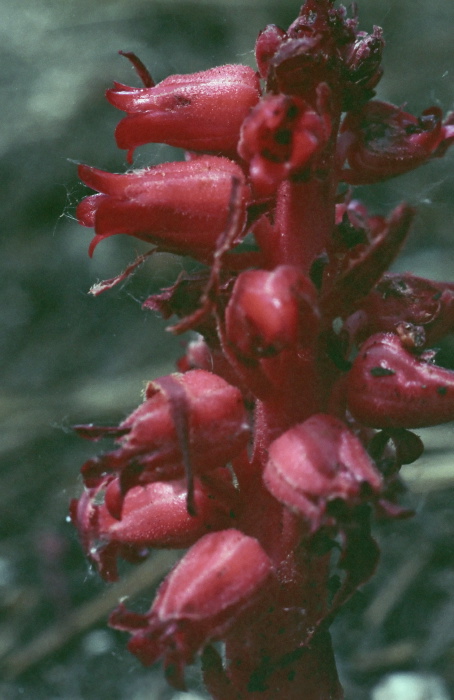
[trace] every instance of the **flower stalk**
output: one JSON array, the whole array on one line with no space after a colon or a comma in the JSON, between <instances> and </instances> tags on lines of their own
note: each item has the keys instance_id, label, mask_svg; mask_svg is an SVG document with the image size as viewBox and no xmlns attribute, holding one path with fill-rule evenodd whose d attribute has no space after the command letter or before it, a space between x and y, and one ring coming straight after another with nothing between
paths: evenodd
<instances>
[{"instance_id":1,"label":"flower stalk","mask_svg":"<svg viewBox=\"0 0 454 700\"><path fill-rule=\"evenodd\" d=\"M414 211L404 203L388 216L370 213L353 195L352 186L375 183L405 173L444 153L454 139L454 118L433 107L417 117L373 97L381 75L382 31L376 26L370 35L358 29L358 19L332 0L307 0L287 31L270 24L256 39L257 73L245 66L229 65L190 75L170 76L156 86L141 60L127 53L145 87L133 88L116 83L106 94L110 103L127 113L116 131L117 144L129 153L144 143L164 142L187 150L186 160L113 175L81 164L80 179L99 194L88 195L78 206L79 223L95 230L89 253L107 236L124 233L152 244L155 250L190 256L200 263L200 270L144 301L144 308L176 319L175 332L191 329L197 334L178 363L178 373L149 382L143 404L117 427L76 426L82 438L115 440L115 447L83 465L84 493L70 505L72 517L88 556L106 580L116 580L118 557L137 563L154 547L190 548L161 586L147 614L132 613L122 604L112 613L109 624L130 634L129 648L146 666L162 660L170 684L185 689L184 668L200 658L207 688L216 700L271 699L340 700L342 696L328 630L337 611L374 572L379 553L370 531L374 517L402 517L408 513L396 503L400 466L418 459L424 447L413 429L454 420L454 372L436 365L432 345L454 329L454 285L387 272L410 231ZM95 287L97 295L129 275L148 253L115 278ZM247 234L253 241L252 251L242 244Z\"/></svg>"}]
</instances>

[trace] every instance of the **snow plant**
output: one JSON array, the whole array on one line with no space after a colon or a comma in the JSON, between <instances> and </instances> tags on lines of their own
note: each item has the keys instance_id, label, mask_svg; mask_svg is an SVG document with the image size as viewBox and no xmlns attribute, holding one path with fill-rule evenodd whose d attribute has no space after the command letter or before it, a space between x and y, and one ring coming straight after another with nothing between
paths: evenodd
<instances>
[{"instance_id":1,"label":"snow plant","mask_svg":"<svg viewBox=\"0 0 454 700\"><path fill-rule=\"evenodd\" d=\"M148 382L143 403L117 427L77 425L78 433L89 439L113 438L115 447L83 464L84 493L70 506L85 552L108 582L117 579L117 557L139 563L152 548L189 548L161 585L148 613L136 613L121 603L110 617L110 626L130 634L128 647L146 666L162 660L170 684L185 689L185 667L200 657L206 687L214 699L342 699L328 628L339 608L375 570L379 551L370 531L373 517L399 517L408 513L398 503L400 466L418 459L424 446L412 430L454 420L454 373L434 363L433 345L454 328L454 285L386 271L403 246L414 217L413 208L403 203L388 215L372 213L354 196L354 187L393 178L444 154L454 139L454 115L443 118L439 107L431 107L418 116L373 97L381 76L382 30L359 31L357 18L330 0L307 0L287 31L271 24L259 34L255 49L258 71L243 65L226 65L193 74L173 75L156 84L137 56L127 53L144 87L116 84L106 92L109 103L126 113L115 133L131 164L135 148L157 141L185 149L185 160L114 174L81 164L78 176L94 191L77 208L79 223L95 229L90 255L101 240L123 233L153 245L121 274L92 288L96 295L124 279L153 251L191 256L199 265L144 302L145 308L175 319L173 332L195 331L176 373Z\"/></svg>"}]
</instances>

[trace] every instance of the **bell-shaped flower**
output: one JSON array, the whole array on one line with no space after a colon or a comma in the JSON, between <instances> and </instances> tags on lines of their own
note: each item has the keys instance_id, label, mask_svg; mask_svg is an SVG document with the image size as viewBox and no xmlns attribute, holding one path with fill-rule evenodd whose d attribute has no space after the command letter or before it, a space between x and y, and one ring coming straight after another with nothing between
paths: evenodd
<instances>
[{"instance_id":1,"label":"bell-shaped flower","mask_svg":"<svg viewBox=\"0 0 454 700\"><path fill-rule=\"evenodd\" d=\"M358 437L351 432L343 422L328 414L315 414L305 421L288 430L270 444L268 452L269 456L263 475L265 485L274 497L307 521L310 532L315 532L322 524L332 524L332 519L327 513L328 503L340 499L352 508L381 490L382 479Z\"/></svg>"},{"instance_id":2,"label":"bell-shaped flower","mask_svg":"<svg viewBox=\"0 0 454 700\"><path fill-rule=\"evenodd\" d=\"M296 267L289 265L281 265L272 271L262 270L251 270L241 273L237 279L226 312L226 337L239 358L252 359L271 357L288 348L310 346L316 341L320 317L317 302L316 289L310 280Z\"/></svg>"},{"instance_id":3,"label":"bell-shaped flower","mask_svg":"<svg viewBox=\"0 0 454 700\"><path fill-rule=\"evenodd\" d=\"M243 123L238 152L250 165L249 175L257 195L266 197L272 195L283 180L297 174L301 174L308 167L315 156L326 144L330 136L331 122L325 106L329 96L329 89L325 84L318 87L318 104L316 110L301 98L284 95L272 95L262 100L253 110Z\"/></svg>"},{"instance_id":4,"label":"bell-shaped flower","mask_svg":"<svg viewBox=\"0 0 454 700\"><path fill-rule=\"evenodd\" d=\"M120 122L115 133L118 146L131 152L138 146L148 143L163 143L193 151L212 152L225 155L235 155L241 124L260 97L260 88L258 78L252 68L242 65L226 65L193 74L170 76L153 87L133 88L117 84L106 93L109 102L127 113L127 117Z\"/></svg>"},{"instance_id":5,"label":"bell-shaped flower","mask_svg":"<svg viewBox=\"0 0 454 700\"><path fill-rule=\"evenodd\" d=\"M435 425L454 420L454 371L431 364L426 358L416 356L407 350L398 335L390 333L373 335L363 344L346 379L348 408L356 420L366 425L377 428L417 428Z\"/></svg>"},{"instance_id":6,"label":"bell-shaped flower","mask_svg":"<svg viewBox=\"0 0 454 700\"><path fill-rule=\"evenodd\" d=\"M339 141L339 151L345 154L350 168L342 170L342 179L350 184L357 185L372 184L405 173L418 167L432 158L442 156L448 147L454 140L454 119L451 113L443 124L441 108L432 107L424 111L419 118L391 104L379 101L370 101L359 110L349 112L342 123Z\"/></svg>"},{"instance_id":7,"label":"bell-shaped flower","mask_svg":"<svg viewBox=\"0 0 454 700\"><path fill-rule=\"evenodd\" d=\"M193 474L203 473L225 465L241 451L247 443L250 432L241 392L216 375L204 370L193 370L183 374L174 374L155 380L147 385L144 402L116 428L99 428L95 426L80 426L76 428L81 435L93 439L113 435L120 445L118 449L87 461L82 470L88 487L97 487L104 474L119 471L123 493L133 486L159 480L179 478L190 468Z\"/></svg>"},{"instance_id":8,"label":"bell-shaped flower","mask_svg":"<svg viewBox=\"0 0 454 700\"><path fill-rule=\"evenodd\" d=\"M184 670L186 665L194 662L196 656L209 642L221 639L245 613L260 601L273 577L273 568L270 560L257 540L234 529L229 529L203 536L187 553L164 581L149 612L144 615L130 612L122 604L110 616L110 626L132 634L128 647L147 667L162 658L168 679L176 688L185 689Z\"/></svg>"},{"instance_id":9,"label":"bell-shaped flower","mask_svg":"<svg viewBox=\"0 0 454 700\"><path fill-rule=\"evenodd\" d=\"M191 256L204 261L210 260L216 248L216 242L228 225L233 185L239 185L239 236L245 219L245 210L249 200L249 191L242 172L238 165L227 159L213 156L202 156L186 162L172 162L122 174L105 172L85 165L79 166L79 177L87 185L101 193L84 198L77 208L77 218L82 225L95 228L95 234L89 249L90 256L101 240L110 236L123 233L157 245L160 250Z\"/></svg>"},{"instance_id":10,"label":"bell-shaped flower","mask_svg":"<svg viewBox=\"0 0 454 700\"><path fill-rule=\"evenodd\" d=\"M96 566L103 577L110 581L117 580L116 558L120 556L130 561L142 558L149 548L186 548L192 545L203 535L232 525L238 500L238 494L233 484L230 472L226 469L218 469L203 479L195 478L193 497L196 513L190 516L187 509L187 480L176 480L164 482L155 482L131 488L123 498L118 478L109 477L96 488L86 489L79 499L71 502L71 517L77 528L86 554ZM122 505L120 516L117 509L119 497Z\"/></svg>"}]
</instances>

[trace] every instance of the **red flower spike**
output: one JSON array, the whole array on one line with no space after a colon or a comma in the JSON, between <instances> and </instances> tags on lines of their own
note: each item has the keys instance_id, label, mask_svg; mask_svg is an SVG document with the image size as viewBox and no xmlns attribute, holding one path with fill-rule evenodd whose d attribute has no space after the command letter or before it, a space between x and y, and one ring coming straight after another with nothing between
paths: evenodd
<instances>
[{"instance_id":1,"label":"red flower spike","mask_svg":"<svg viewBox=\"0 0 454 700\"><path fill-rule=\"evenodd\" d=\"M189 254L200 260L209 260L216 248L216 241L228 224L228 209L234 180L241 185L240 204L240 220L245 220L245 209L249 201L249 193L241 169L230 160L213 156L204 156L191 161L167 163L150 168L122 174L113 174L83 165L79 166L79 176L84 183L102 194L86 197L77 207L77 218L82 225L95 228L95 236L89 248L90 256L101 240L113 235L123 233L157 245L160 249L184 255Z\"/></svg>"},{"instance_id":2,"label":"red flower spike","mask_svg":"<svg viewBox=\"0 0 454 700\"><path fill-rule=\"evenodd\" d=\"M185 399L182 403L179 392L173 393L166 383L156 380L148 384L144 403L120 424L119 449L86 463L83 472L87 485L92 487L98 483L101 476L109 472L121 472L122 492L133 486L161 479L174 479L183 475L188 461L194 474L213 470L226 464L242 450L248 440L250 431L240 391L212 373L201 370L193 370L183 374L172 375L172 379L181 389ZM182 420L187 421L187 445L181 445L174 415L179 411L183 413Z\"/></svg>"},{"instance_id":3,"label":"red flower spike","mask_svg":"<svg viewBox=\"0 0 454 700\"><path fill-rule=\"evenodd\" d=\"M192 547L163 584L148 614L137 614L119 606L110 624L131 633L129 648L147 665L162 658L170 683L183 689L185 667L202 651L204 680L215 700L246 699L325 700L342 698L327 628L340 607L374 571L379 551L371 535L372 517L406 517L410 511L399 506L399 468L422 455L422 440L407 429L454 420L454 372L434 365L433 345L454 329L454 285L387 272L405 241L415 212L403 202L389 216L369 214L348 185L373 183L401 174L444 154L454 140L454 113L442 121L441 111L433 106L417 118L398 107L371 99L382 74L381 61L384 44L381 28L359 32L355 2L351 14L332 0L306 0L287 32L270 24L255 42L258 73L246 66L228 65L189 75L170 76L157 85L137 56L125 52L145 86L133 88L117 83L106 94L111 103L126 113L116 132L118 145L132 154L141 143L162 142L188 149L185 161L115 175L81 165L80 178L98 193L85 198L76 212L82 225L96 228L89 254L102 239L121 232L151 243L150 250L116 276L92 288L95 295L127 278L147 255L161 251L191 256L205 266L148 298L142 306L177 321L170 330L176 334L192 329L202 336L189 344L178 366L182 372L149 383L143 404L118 426L79 425L76 432L90 440L114 439L116 448L86 462L81 471L88 490L70 507L84 547L104 578L116 579L118 557L138 563L152 547ZM209 645L222 642L223 658ZM334 536L339 556L330 556Z\"/></svg>"},{"instance_id":4,"label":"red flower spike","mask_svg":"<svg viewBox=\"0 0 454 700\"><path fill-rule=\"evenodd\" d=\"M226 337L239 358L252 359L274 356L283 350L297 346L306 347L313 345L317 337L320 315L318 309L316 290L311 281L301 273L297 267L283 265L270 272L263 270L252 270L243 272L237 279L226 312Z\"/></svg>"},{"instance_id":5,"label":"red flower spike","mask_svg":"<svg viewBox=\"0 0 454 700\"><path fill-rule=\"evenodd\" d=\"M228 470L215 470L208 480L194 479L194 502L197 513L196 517L189 515L186 507L187 489L185 480L152 483L130 489L124 497L120 494L121 488L118 479L108 480L95 489L86 490L72 506L73 521L79 532L82 543L87 555L98 568L103 576L109 580L117 580L116 571L112 567L112 559L125 553L128 559L134 550L140 557L147 548L186 548L192 545L203 535L232 525L235 504L239 501ZM117 511L119 498L121 503L121 516Z\"/></svg>"},{"instance_id":6,"label":"red flower spike","mask_svg":"<svg viewBox=\"0 0 454 700\"><path fill-rule=\"evenodd\" d=\"M374 335L363 344L348 376L347 389L347 399L348 407L354 417L363 424L378 428L417 428L435 425L454 420L454 372L431 364L417 357L406 350L398 336L389 333Z\"/></svg>"},{"instance_id":7,"label":"red flower spike","mask_svg":"<svg viewBox=\"0 0 454 700\"><path fill-rule=\"evenodd\" d=\"M454 139L454 129L449 120L443 125L441 109L437 107L432 107L424 111L420 119L391 104L372 100L359 111L353 111L347 114L342 125L340 138L341 148L345 148L350 169L343 170L342 177L345 182L356 185L372 184L405 173L418 167L432 158L444 153Z\"/></svg>"},{"instance_id":8,"label":"red flower spike","mask_svg":"<svg viewBox=\"0 0 454 700\"><path fill-rule=\"evenodd\" d=\"M382 487L382 479L360 441L341 421L327 414L317 414L287 431L271 443L268 450L269 457L263 476L266 487L276 498L307 521L310 531L314 532L331 520L326 514L327 503L336 499L342 499L349 506L354 506L369 498L372 492L378 493Z\"/></svg>"},{"instance_id":9,"label":"red flower spike","mask_svg":"<svg viewBox=\"0 0 454 700\"><path fill-rule=\"evenodd\" d=\"M258 602L266 587L272 580L273 571L271 563L258 541L232 528L221 532L205 535L188 552L162 584L149 612L143 616L128 612L122 605L111 614L110 626L133 634L128 647L146 665L151 665L162 657L168 673L168 679L175 687L185 689L184 669L209 642L219 639L231 628L244 612Z\"/></svg>"},{"instance_id":10,"label":"red flower spike","mask_svg":"<svg viewBox=\"0 0 454 700\"><path fill-rule=\"evenodd\" d=\"M148 143L164 143L193 151L211 152L228 155L235 155L241 123L260 98L260 87L256 73L249 67L242 65L226 65L193 74L170 76L153 87L131 88L120 85L105 92L110 103L128 114L119 124L115 133L118 147L132 152L138 146Z\"/></svg>"}]
</instances>

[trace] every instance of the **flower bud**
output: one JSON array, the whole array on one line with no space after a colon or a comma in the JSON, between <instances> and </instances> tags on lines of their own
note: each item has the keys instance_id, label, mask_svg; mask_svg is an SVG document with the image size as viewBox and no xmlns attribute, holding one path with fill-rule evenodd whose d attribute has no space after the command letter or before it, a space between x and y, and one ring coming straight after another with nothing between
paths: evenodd
<instances>
[{"instance_id":1,"label":"flower bud","mask_svg":"<svg viewBox=\"0 0 454 700\"><path fill-rule=\"evenodd\" d=\"M148 143L164 143L193 151L214 152L227 155L235 155L241 124L253 106L258 102L260 91L258 77L251 67L240 65L225 65L194 74L170 76L154 87L132 88L117 84L106 93L109 102L129 115L119 123L116 132L118 148L128 149L131 153L137 146Z\"/></svg>"},{"instance_id":2,"label":"flower bud","mask_svg":"<svg viewBox=\"0 0 454 700\"><path fill-rule=\"evenodd\" d=\"M339 420L328 414L315 414L305 421L288 430L271 444L268 451L269 457L263 476L265 484L274 497L308 521L312 533L327 521L326 511L328 502L338 499L345 501L350 506L358 505L372 491L378 492L382 485L382 479L359 439Z\"/></svg>"},{"instance_id":3,"label":"flower bud","mask_svg":"<svg viewBox=\"0 0 454 700\"><path fill-rule=\"evenodd\" d=\"M185 480L152 483L131 488L123 498L118 478L109 478L96 488L86 490L79 499L72 502L71 513L87 555L97 567L103 577L110 581L117 580L116 559L119 555L131 561L131 555L142 557L148 548L187 548L205 534L231 525L237 500L237 493L228 470L216 470L207 479L194 481L194 500L196 515L190 516L187 509L187 486ZM117 511L118 501L121 505L121 516Z\"/></svg>"},{"instance_id":4,"label":"flower bud","mask_svg":"<svg viewBox=\"0 0 454 700\"><path fill-rule=\"evenodd\" d=\"M347 401L349 410L356 419L366 425L377 428L417 428L435 425L454 420L454 372L434 365L408 352L397 335L388 333L374 335L363 344L347 377Z\"/></svg>"},{"instance_id":5,"label":"flower bud","mask_svg":"<svg viewBox=\"0 0 454 700\"><path fill-rule=\"evenodd\" d=\"M100 475L114 471L121 472L123 490L152 481L179 478L184 474L186 463L190 463L193 473L206 472L226 464L244 448L249 438L249 427L241 392L216 375L203 370L193 370L183 374L175 374L150 382L147 387L144 403L117 427L119 449L87 462L82 469L88 487L98 486ZM96 439L112 429L92 428L92 437ZM90 428L83 426L78 431L90 438Z\"/></svg>"},{"instance_id":6,"label":"flower bud","mask_svg":"<svg viewBox=\"0 0 454 700\"><path fill-rule=\"evenodd\" d=\"M350 112L344 120L341 128L340 145L345 147L350 168L342 172L343 180L354 185L372 184L407 172L418 167L432 158L443 154L454 139L454 128L449 117L443 125L441 109L437 107L432 107L424 111L420 119L391 104L378 101L370 101L359 110Z\"/></svg>"},{"instance_id":7,"label":"flower bud","mask_svg":"<svg viewBox=\"0 0 454 700\"><path fill-rule=\"evenodd\" d=\"M218 237L227 228L233 181L241 183L240 206L240 221L244 221L249 192L241 169L230 160L213 156L203 156L187 162L172 162L122 174L113 174L83 165L79 166L79 177L85 184L101 193L87 197L77 207L77 217L82 225L95 228L95 235L89 249L90 256L101 240L113 235L123 233L157 245L160 250L191 256L203 260L210 259L215 249Z\"/></svg>"},{"instance_id":8,"label":"flower bud","mask_svg":"<svg viewBox=\"0 0 454 700\"><path fill-rule=\"evenodd\" d=\"M362 102L370 99L375 94L373 89L377 85L382 76L381 59L384 46L381 27L374 27L373 33L357 32L354 43L348 44L343 59L343 76L346 83L343 98L343 110L357 109Z\"/></svg>"},{"instance_id":9,"label":"flower bud","mask_svg":"<svg viewBox=\"0 0 454 700\"><path fill-rule=\"evenodd\" d=\"M132 633L128 647L146 667L163 658L168 679L175 687L184 689L184 666L193 662L196 654L211 641L219 639L234 625L242 613L258 601L272 575L272 564L257 540L233 529L205 535L195 544L173 570L161 586L149 612L144 615L128 612L122 604L110 616L110 625L115 628Z\"/></svg>"},{"instance_id":10,"label":"flower bud","mask_svg":"<svg viewBox=\"0 0 454 700\"><path fill-rule=\"evenodd\" d=\"M306 347L312 344L317 336L319 317L316 291L311 281L295 267L283 264L272 271L252 270L241 273L236 282L226 312L226 332L228 340L239 357L248 358L271 357L286 349L298 346Z\"/></svg>"}]
</instances>

